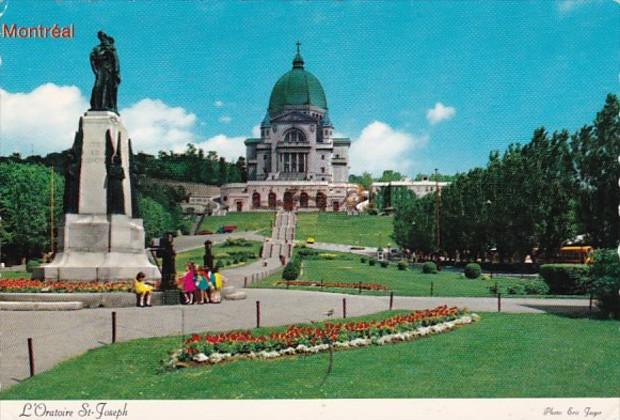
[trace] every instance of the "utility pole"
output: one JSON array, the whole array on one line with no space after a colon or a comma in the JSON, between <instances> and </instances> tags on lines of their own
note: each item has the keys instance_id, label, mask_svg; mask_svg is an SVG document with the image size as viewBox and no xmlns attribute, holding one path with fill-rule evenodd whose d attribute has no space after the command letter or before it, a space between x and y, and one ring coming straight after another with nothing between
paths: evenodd
<instances>
[{"instance_id":1,"label":"utility pole","mask_svg":"<svg viewBox=\"0 0 620 420\"><path fill-rule=\"evenodd\" d=\"M441 232L441 208L440 191L438 177L438 169L435 169L435 191L436 203L435 207L436 229L436 243L437 251L439 251L441 244L441 240L440 236Z\"/></svg>"},{"instance_id":2,"label":"utility pole","mask_svg":"<svg viewBox=\"0 0 620 420\"><path fill-rule=\"evenodd\" d=\"M54 171L53 167L50 167L50 246L51 254L55 253L54 252Z\"/></svg>"}]
</instances>

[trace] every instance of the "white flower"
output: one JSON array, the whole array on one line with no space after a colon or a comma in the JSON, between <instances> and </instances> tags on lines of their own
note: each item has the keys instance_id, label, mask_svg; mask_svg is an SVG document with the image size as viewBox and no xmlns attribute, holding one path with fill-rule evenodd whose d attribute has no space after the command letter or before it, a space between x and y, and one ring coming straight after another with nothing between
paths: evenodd
<instances>
[{"instance_id":1,"label":"white flower","mask_svg":"<svg viewBox=\"0 0 620 420\"><path fill-rule=\"evenodd\" d=\"M194 355L192 359L195 361L201 363L206 362L210 359L203 353L199 353L195 355Z\"/></svg>"}]
</instances>

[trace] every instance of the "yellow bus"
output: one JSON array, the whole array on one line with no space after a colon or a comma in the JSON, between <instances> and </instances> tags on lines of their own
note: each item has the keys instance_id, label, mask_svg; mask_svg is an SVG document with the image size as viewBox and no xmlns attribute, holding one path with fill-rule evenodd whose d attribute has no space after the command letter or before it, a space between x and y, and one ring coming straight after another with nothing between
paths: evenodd
<instances>
[{"instance_id":1,"label":"yellow bus","mask_svg":"<svg viewBox=\"0 0 620 420\"><path fill-rule=\"evenodd\" d=\"M592 263L592 257L593 247L589 246L565 246L561 247L557 258L557 262L560 263L589 264Z\"/></svg>"}]
</instances>

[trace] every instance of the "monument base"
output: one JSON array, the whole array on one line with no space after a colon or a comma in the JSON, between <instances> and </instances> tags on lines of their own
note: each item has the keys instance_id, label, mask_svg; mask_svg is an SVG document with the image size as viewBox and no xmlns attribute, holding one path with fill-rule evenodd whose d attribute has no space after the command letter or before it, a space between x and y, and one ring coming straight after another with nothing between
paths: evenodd
<instances>
[{"instance_id":1,"label":"monument base","mask_svg":"<svg viewBox=\"0 0 620 420\"><path fill-rule=\"evenodd\" d=\"M33 271L33 278L50 280L85 281L111 281L134 280L138 272L144 272L148 280L159 280L161 276L158 268L150 262L144 247L144 231L141 219L132 219L125 215L66 214L65 219L65 224L61 230L63 248L56 255L53 261L38 268Z\"/></svg>"}]
</instances>

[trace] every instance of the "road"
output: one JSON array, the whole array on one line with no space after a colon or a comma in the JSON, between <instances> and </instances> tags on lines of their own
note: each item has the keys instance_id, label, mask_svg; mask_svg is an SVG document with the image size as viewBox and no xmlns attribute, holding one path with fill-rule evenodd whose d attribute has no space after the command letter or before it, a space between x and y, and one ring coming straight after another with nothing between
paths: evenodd
<instances>
[{"instance_id":1,"label":"road","mask_svg":"<svg viewBox=\"0 0 620 420\"><path fill-rule=\"evenodd\" d=\"M389 309L389 296L371 296L291 290L255 289L244 289L248 296L247 300L235 301L225 301L218 305L174 306L164 306L149 308L104 308L62 312L31 312L3 311L0 323L0 383L4 389L27 377L29 373L27 346L27 338L32 337L36 363L36 372L45 371L62 361L81 354L85 351L111 343L111 311L117 312L117 341L124 341L136 338L188 334L193 332L216 331L252 328L256 326L256 300L261 302L261 326L272 326L326 319L328 310L334 310L335 317L342 317L342 299L347 298L347 316L357 316ZM588 299L539 299L511 298L502 300L502 311L513 313L568 312L587 311ZM467 307L473 312L497 311L497 300L492 298L426 297L398 297L394 299L394 309L423 309L445 304L450 306Z\"/></svg>"}]
</instances>

